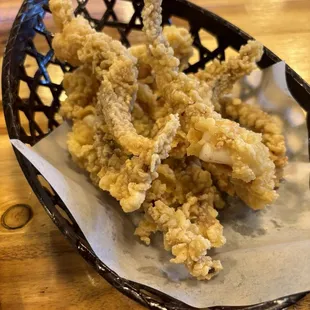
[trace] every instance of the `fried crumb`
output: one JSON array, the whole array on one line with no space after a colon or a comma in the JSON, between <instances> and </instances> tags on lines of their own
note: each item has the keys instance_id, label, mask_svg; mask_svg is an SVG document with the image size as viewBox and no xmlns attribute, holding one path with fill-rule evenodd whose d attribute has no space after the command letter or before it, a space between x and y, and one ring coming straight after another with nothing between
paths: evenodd
<instances>
[{"instance_id":1,"label":"fried crumb","mask_svg":"<svg viewBox=\"0 0 310 310\"><path fill-rule=\"evenodd\" d=\"M215 60L195 74L184 74L193 51L191 34L185 29L172 26L162 27L161 0L146 0L142 13L146 43L128 49L105 34L96 32L82 16L74 17L71 0L50 0L50 6L55 22L59 29L52 43L57 58L79 68L65 75L63 84L67 97L61 104L60 113L63 118L72 120L74 126L68 136L68 150L74 162L87 171L93 183L116 198L125 212L140 210L144 214L134 233L146 244L150 246L154 232L163 233L164 246L173 256L170 262L185 265L191 275L200 280L209 280L223 268L220 261L212 259L208 254L209 249L223 246L226 240L223 234L223 228L218 219L218 210L224 207L222 192L239 197L253 209L260 209L273 202L278 197L275 188L279 183L279 176L287 161L285 144L280 123L256 106L251 106L231 97L231 90L236 81L255 70L263 52L262 44L252 40L240 48L239 55L222 62Z\"/></svg>"}]
</instances>

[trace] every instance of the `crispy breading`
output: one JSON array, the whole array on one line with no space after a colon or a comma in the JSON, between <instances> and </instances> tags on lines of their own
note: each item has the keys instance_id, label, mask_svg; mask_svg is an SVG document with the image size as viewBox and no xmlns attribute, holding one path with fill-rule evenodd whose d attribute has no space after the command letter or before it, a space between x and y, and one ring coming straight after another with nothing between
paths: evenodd
<instances>
[{"instance_id":1,"label":"crispy breading","mask_svg":"<svg viewBox=\"0 0 310 310\"><path fill-rule=\"evenodd\" d=\"M160 231L164 233L165 246L166 250L170 250L177 257L171 261L175 263L184 263L192 274L195 264L202 264L201 267L205 266L198 276L198 271L194 272L199 279L208 279L212 277L207 271L207 266L211 268L213 264L212 260L208 260L204 263L204 256L207 248L204 248L207 239L208 247L219 247L226 243L223 234L223 228L217 219L218 213L214 206L222 207L223 203L216 188L212 185L212 181L210 173L202 168L201 163L198 159L192 158L186 160L166 160L165 163L160 165L157 170L159 177L153 181L151 188L148 190L144 206L145 214L143 218L140 222L135 232L143 242L150 245L151 239L151 234ZM194 244L184 244L184 240L190 238L195 238ZM191 231L182 233L188 229ZM212 275L217 274L217 270ZM217 266L216 260L214 263Z\"/></svg>"},{"instance_id":2,"label":"crispy breading","mask_svg":"<svg viewBox=\"0 0 310 310\"><path fill-rule=\"evenodd\" d=\"M263 144L259 135L240 127L237 123L226 119L222 119L220 114L215 112L211 100L211 88L207 86L205 82L178 71L178 59L174 57L172 49L162 33L161 24L161 1L146 0L142 15L144 22L144 28L149 44L149 50L151 57L149 57L150 64L156 75L156 81L159 93L164 97L167 111L177 111L180 115L181 128L184 132L188 132L187 139L191 144L188 149L188 155L194 155L206 161L217 162L220 156L220 163L232 166L232 179L237 185L241 181L246 188L247 195L240 195L247 203L251 202L250 206L254 208L260 208L272 202L277 196L274 190L275 182L275 168L273 163L269 158L268 150ZM252 70L254 60L260 56L258 52L260 45L251 42L246 46L241 48L240 59L231 60L224 66L219 66L219 71L213 91L220 94L230 87L230 83L243 73ZM254 200L248 197L252 192L256 194L251 184L257 178L260 190L264 189L266 199L254 204ZM232 74L233 68L237 69L236 74Z\"/></svg>"},{"instance_id":3,"label":"crispy breading","mask_svg":"<svg viewBox=\"0 0 310 310\"><path fill-rule=\"evenodd\" d=\"M59 111L62 116L67 119L80 119L84 118L88 114L95 113L95 101L96 93L99 87L99 83L92 73L91 69L85 66L80 66L82 67L77 68L74 72L66 73L63 80L63 86L66 93L67 97L62 103Z\"/></svg>"},{"instance_id":4,"label":"crispy breading","mask_svg":"<svg viewBox=\"0 0 310 310\"><path fill-rule=\"evenodd\" d=\"M279 124L272 124L273 118L258 108L246 105L227 96L238 79L254 70L263 50L261 44L251 41L240 49L239 55L224 62L216 60L197 73L187 75L183 73L193 52L192 39L187 29L168 26L162 29L161 0L145 0L142 16L147 43L127 49L104 33L97 33L82 16L73 17L71 0L50 0L50 7L56 24L61 32L54 36L53 45L57 58L79 68L66 74L63 84L68 98L61 104L60 113L64 118L72 120L74 126L68 136L68 149L74 161L89 173L93 183L117 199L125 212L132 212L140 208L143 215L135 231L142 241L149 245L153 234L160 231L163 235L164 246L174 257L171 262L185 265L191 274L199 280L209 280L222 269L221 263L207 255L207 251L213 247L221 247L227 241L223 235L223 228L217 218L218 212L225 204L219 191L238 196L254 209L259 209L273 202L277 195L275 191L275 165L281 169L286 162L284 141Z\"/></svg>"},{"instance_id":5,"label":"crispy breading","mask_svg":"<svg viewBox=\"0 0 310 310\"><path fill-rule=\"evenodd\" d=\"M257 68L256 62L260 60L262 56L263 52L263 46L259 42L255 41L249 41L247 44L241 47L238 56L234 57L230 57L227 61L221 62L220 60L216 59L206 66L204 70L200 70L194 75L199 79L207 83L212 86L212 102L217 109L219 106L219 100L225 95L231 92L234 85L238 80L244 76L249 74Z\"/></svg>"},{"instance_id":6,"label":"crispy breading","mask_svg":"<svg viewBox=\"0 0 310 310\"><path fill-rule=\"evenodd\" d=\"M128 193L132 193L131 199L122 200L121 205L127 212L132 211L140 207L146 190L149 186L152 178L156 176L156 167L162 159L166 158L170 149L170 144L179 126L178 116L173 114L167 117L167 121L153 140L138 134L132 122L130 111L135 100L137 88L137 77L136 60L120 42L114 40L105 34L95 32L83 17L71 17L72 9L67 9L72 5L70 0L51 0L50 4L53 15L57 23L62 20L61 33L56 34L53 43L56 56L62 60L67 60L73 65L82 65L86 68L90 68L93 75L100 83L97 94L96 109L99 124L97 134L102 126L107 125L109 132L123 149L139 158L133 157L130 161L134 161L133 167L139 160L140 168L146 171L149 177L144 187L140 183L132 184L130 177L126 176L122 179L126 184ZM115 198L117 190L112 190L114 188L102 181L98 185L104 189L109 188ZM116 187L120 186L119 191L123 192L124 184L117 179L111 177L109 180L117 182ZM128 165L122 170L122 174L131 173ZM79 84L73 86L78 94ZM136 196L136 204L134 200Z\"/></svg>"},{"instance_id":7,"label":"crispy breading","mask_svg":"<svg viewBox=\"0 0 310 310\"><path fill-rule=\"evenodd\" d=\"M282 127L280 122L276 121L274 117L261 110L259 106L247 104L236 98L234 99L230 97L224 97L220 102L223 116L228 117L240 123L240 125L253 131L262 134L262 141L268 148L270 153L270 157L274 162L277 168L282 168L286 165L287 161L285 141L282 131Z\"/></svg>"},{"instance_id":8,"label":"crispy breading","mask_svg":"<svg viewBox=\"0 0 310 310\"><path fill-rule=\"evenodd\" d=\"M111 132L120 145L133 154L142 158L148 164L152 166L156 165L160 158L167 151L159 149L159 141L154 141L140 135L138 135L132 123L130 111L135 100L137 89L137 77L136 60L122 44L103 33L97 33L82 16L70 19L67 15L69 10L63 11L62 7L67 6L70 0L51 0L51 7L55 20L65 19L61 33L57 33L53 41L53 47L58 58L69 61L73 65L85 65L90 67L97 78L101 81L97 95L97 105L101 112L105 121L108 125ZM175 131L172 125L176 122L172 122L165 127L172 130L170 134L174 134ZM61 2L63 6L56 5Z\"/></svg>"},{"instance_id":9,"label":"crispy breading","mask_svg":"<svg viewBox=\"0 0 310 310\"><path fill-rule=\"evenodd\" d=\"M146 211L149 217L156 225L156 229L163 232L164 240L164 246L167 251L170 251L175 257L169 261L179 264L183 262L191 274L201 280L210 279L222 269L222 266L219 261L210 259L211 257L206 256L208 250L211 248L212 244L209 238L213 239L215 242L219 242L212 236L218 236L217 232L215 227L209 227L209 233L208 235L204 229L204 233L208 236L204 236L198 225L191 222L186 216L181 208L176 210L166 205L161 201L159 200L154 203L154 206L149 206ZM221 246L225 241L224 237L223 239L219 241Z\"/></svg>"},{"instance_id":10,"label":"crispy breading","mask_svg":"<svg viewBox=\"0 0 310 310\"><path fill-rule=\"evenodd\" d=\"M193 45L192 47L193 40L189 32L186 28L178 27L172 25L170 26L165 26L163 29L163 35L166 37L167 41L172 48L174 52L174 56L179 59L179 70L182 71L188 67L189 60L193 53ZM148 76L152 75L151 70L152 70L149 64L149 58L150 56L148 52L146 44L132 46L129 50L133 56L137 58L138 62L137 66L139 70L139 78L145 78Z\"/></svg>"}]
</instances>

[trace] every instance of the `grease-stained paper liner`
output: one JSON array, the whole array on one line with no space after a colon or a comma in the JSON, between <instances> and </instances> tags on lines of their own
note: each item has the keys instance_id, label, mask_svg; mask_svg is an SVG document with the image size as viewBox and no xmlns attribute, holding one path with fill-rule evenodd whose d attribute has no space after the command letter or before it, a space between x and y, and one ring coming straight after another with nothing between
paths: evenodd
<instances>
[{"instance_id":1,"label":"grease-stained paper liner","mask_svg":"<svg viewBox=\"0 0 310 310\"><path fill-rule=\"evenodd\" d=\"M210 281L199 281L190 277L183 266L170 263L170 254L163 249L161 235L155 236L152 246L145 246L134 235L134 216L123 213L118 203L106 193L93 186L86 175L71 161L66 145L66 136L70 128L68 124L63 124L31 149L18 140L12 140L12 144L29 159L47 180L62 199L73 216L96 254L103 262L122 277L144 284L164 292L192 306L203 307L227 305L232 306L248 305L271 300L284 296L310 290L310 207L308 147L308 134L304 112L289 94L285 80L285 63L279 63L261 72L255 72L236 87L236 92L250 102L258 102L267 110L280 116L284 123L288 150L289 162L284 173L285 180L279 190L279 199L271 206L261 211L253 211L237 199L228 199L229 207L220 212L220 220L223 225L227 243L220 249L209 251L213 258L221 260L225 270Z\"/></svg>"}]
</instances>

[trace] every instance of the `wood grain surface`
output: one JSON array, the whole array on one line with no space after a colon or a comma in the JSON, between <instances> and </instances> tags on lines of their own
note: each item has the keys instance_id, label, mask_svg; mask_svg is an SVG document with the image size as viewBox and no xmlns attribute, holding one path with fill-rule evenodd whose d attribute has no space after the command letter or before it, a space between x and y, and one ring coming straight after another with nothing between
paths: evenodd
<instances>
[{"instance_id":1,"label":"wood grain surface","mask_svg":"<svg viewBox=\"0 0 310 310\"><path fill-rule=\"evenodd\" d=\"M17 163L8 139L3 113L2 105L0 105L0 216L2 220L0 224L0 310L27 309L130 309L138 310L143 308L117 291L103 279L75 252L52 222L39 203L25 179L20 167ZM195 0L194 2L218 14L233 23L259 40L284 60L309 83L310 79L310 0ZM21 4L21 0L0 0L0 62L7 37L16 14ZM310 310L310 294L305 298L289 309ZM125 19L129 16L129 6L124 2L117 8L119 16ZM90 11L100 15L101 0L90 0ZM203 38L206 45L212 46L213 40L206 33ZM134 42L142 41L140 35L134 32ZM35 70L35 64L29 62L27 70ZM38 46L44 50L44 42L38 41ZM61 79L61 74L54 71L54 77ZM22 87L21 92L27 97L27 89ZM116 35L111 29L109 34ZM47 23L52 23L51 18Z\"/></svg>"}]
</instances>

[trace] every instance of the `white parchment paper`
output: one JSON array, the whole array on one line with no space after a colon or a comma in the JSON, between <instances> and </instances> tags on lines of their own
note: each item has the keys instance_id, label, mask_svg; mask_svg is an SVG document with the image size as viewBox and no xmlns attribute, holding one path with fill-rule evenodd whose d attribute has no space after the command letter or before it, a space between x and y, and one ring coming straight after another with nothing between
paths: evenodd
<instances>
[{"instance_id":1,"label":"white parchment paper","mask_svg":"<svg viewBox=\"0 0 310 310\"><path fill-rule=\"evenodd\" d=\"M211 256L222 261L224 269L219 275L210 281L198 281L190 277L184 267L169 263L170 254L163 249L161 237L155 236L152 246L144 246L133 234L134 230L133 217L123 213L118 203L106 193L99 190L92 185L87 177L71 160L66 148L66 136L70 128L68 124L63 124L31 149L18 140L12 140L12 144L29 159L48 181L63 200L83 232L94 251L103 262L122 277L147 285L164 292L188 304L199 308L213 306L236 306L253 304L300 292L310 290L310 206L309 177L310 167L308 156L308 136L304 112L290 95L286 85L284 72L285 66L283 62L261 72L256 72L244 80L241 86L236 86L236 92L250 102L258 102L267 110L280 116L285 121L285 132L288 148L289 163L285 169L285 179L279 190L280 197L275 204L261 211L252 211L237 199L229 199L227 208L220 213L220 220L224 227L224 233L227 239L226 245L220 249L212 250Z\"/></svg>"}]
</instances>

